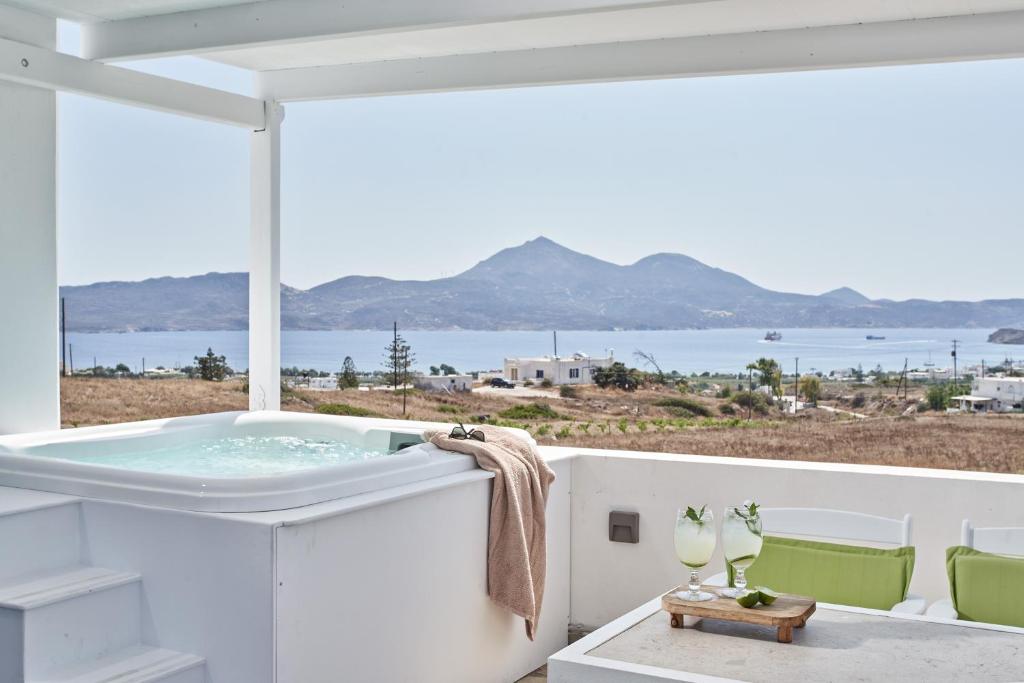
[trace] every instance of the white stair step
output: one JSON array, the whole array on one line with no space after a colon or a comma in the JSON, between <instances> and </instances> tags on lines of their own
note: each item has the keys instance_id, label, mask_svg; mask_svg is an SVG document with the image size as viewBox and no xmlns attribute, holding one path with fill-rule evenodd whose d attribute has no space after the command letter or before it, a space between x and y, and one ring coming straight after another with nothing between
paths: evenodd
<instances>
[{"instance_id":1,"label":"white stair step","mask_svg":"<svg viewBox=\"0 0 1024 683\"><path fill-rule=\"evenodd\" d=\"M79 663L93 662L141 642L141 578L138 574L93 567L74 566L61 571L45 573L0 585L0 621L18 625L23 637L19 665L27 681Z\"/></svg>"},{"instance_id":2,"label":"white stair step","mask_svg":"<svg viewBox=\"0 0 1024 683\"><path fill-rule=\"evenodd\" d=\"M205 676L204 668L205 660L198 656L138 644L121 650L101 659L85 664L79 664L53 673L30 679L27 683L151 683L155 682L172 683L203 683Z\"/></svg>"},{"instance_id":3,"label":"white stair step","mask_svg":"<svg viewBox=\"0 0 1024 683\"><path fill-rule=\"evenodd\" d=\"M81 560L80 521L80 506L77 502L55 503L47 499L37 500L10 495L11 489L2 489L3 497L0 501L0 548L5 549L0 555L0 584L6 583L20 576L26 576L40 572L51 572L60 568L78 564Z\"/></svg>"},{"instance_id":4,"label":"white stair step","mask_svg":"<svg viewBox=\"0 0 1024 683\"><path fill-rule=\"evenodd\" d=\"M141 579L140 575L132 572L122 572L96 567L75 566L71 568L49 572L0 585L0 608L25 611L42 607L58 602L136 582Z\"/></svg>"}]
</instances>

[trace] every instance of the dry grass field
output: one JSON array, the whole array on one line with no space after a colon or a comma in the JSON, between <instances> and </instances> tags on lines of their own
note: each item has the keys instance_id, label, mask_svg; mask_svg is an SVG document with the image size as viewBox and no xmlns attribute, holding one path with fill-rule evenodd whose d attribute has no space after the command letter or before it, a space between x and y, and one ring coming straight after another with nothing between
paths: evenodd
<instances>
[{"instance_id":1,"label":"dry grass field","mask_svg":"<svg viewBox=\"0 0 1024 683\"><path fill-rule=\"evenodd\" d=\"M743 414L722 415L719 408L727 402L707 396L686 396L710 416L700 416L671 403L681 395L668 388L646 389L631 393L588 387L575 398L521 398L499 393L444 395L409 392L406 418L443 422L484 420L527 428L542 444L778 459L909 466L1014 473L1024 473L1024 415L978 416L918 413L915 394L905 403L873 389L856 411L870 416L864 420L811 408L794 417L773 410L748 422ZM66 427L245 409L248 403L240 381L214 383L195 380L97 379L76 377L65 379L62 385L62 415ZM310 413L327 404L385 417L402 417L401 397L387 391L323 391L293 390L283 396L283 409ZM825 403L850 411L851 397L834 392ZM532 404L548 406L539 412Z\"/></svg>"}]
</instances>

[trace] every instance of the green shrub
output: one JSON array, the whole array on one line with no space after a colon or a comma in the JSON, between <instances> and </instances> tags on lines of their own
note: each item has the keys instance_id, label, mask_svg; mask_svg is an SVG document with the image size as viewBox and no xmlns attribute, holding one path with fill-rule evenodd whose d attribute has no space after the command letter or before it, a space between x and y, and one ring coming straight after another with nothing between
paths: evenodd
<instances>
[{"instance_id":1,"label":"green shrub","mask_svg":"<svg viewBox=\"0 0 1024 683\"><path fill-rule=\"evenodd\" d=\"M543 403L532 403L513 406L499 413L499 416L508 419L520 420L543 419L562 419L560 415L548 405Z\"/></svg>"},{"instance_id":2,"label":"green shrub","mask_svg":"<svg viewBox=\"0 0 1024 683\"><path fill-rule=\"evenodd\" d=\"M571 385L561 385L559 389L559 394L562 398L566 398L573 399L578 398L578 391L576 387Z\"/></svg>"},{"instance_id":3,"label":"green shrub","mask_svg":"<svg viewBox=\"0 0 1024 683\"><path fill-rule=\"evenodd\" d=\"M537 428L536 433L537 436L544 436L550 433L552 429L551 425L543 424Z\"/></svg>"},{"instance_id":4,"label":"green shrub","mask_svg":"<svg viewBox=\"0 0 1024 683\"><path fill-rule=\"evenodd\" d=\"M628 427L628 422L626 418L622 418L617 422L617 427L621 433L626 434Z\"/></svg>"},{"instance_id":5,"label":"green shrub","mask_svg":"<svg viewBox=\"0 0 1024 683\"><path fill-rule=\"evenodd\" d=\"M851 401L851 407L855 408L859 408L863 407L866 403L867 397L863 392L857 392Z\"/></svg>"},{"instance_id":6,"label":"green shrub","mask_svg":"<svg viewBox=\"0 0 1024 683\"><path fill-rule=\"evenodd\" d=\"M577 425L577 429L585 434L589 434L589 429L592 423L586 422L584 423L580 423Z\"/></svg>"},{"instance_id":7,"label":"green shrub","mask_svg":"<svg viewBox=\"0 0 1024 683\"><path fill-rule=\"evenodd\" d=\"M523 386L526 387L530 387L534 386L534 382L528 379L523 382Z\"/></svg>"},{"instance_id":8,"label":"green shrub","mask_svg":"<svg viewBox=\"0 0 1024 683\"><path fill-rule=\"evenodd\" d=\"M553 384L552 380L548 378L543 378L539 385L543 388L550 388L554 385Z\"/></svg>"},{"instance_id":9,"label":"green shrub","mask_svg":"<svg viewBox=\"0 0 1024 683\"><path fill-rule=\"evenodd\" d=\"M711 411L705 406L696 400L684 397L672 397L658 400L653 405L665 408L672 414L680 417L699 416L706 417L711 415Z\"/></svg>"},{"instance_id":10,"label":"green shrub","mask_svg":"<svg viewBox=\"0 0 1024 683\"><path fill-rule=\"evenodd\" d=\"M317 413L330 415L364 417L377 417L378 415L372 411L364 408L343 403L330 403L321 405L316 408Z\"/></svg>"},{"instance_id":11,"label":"green shrub","mask_svg":"<svg viewBox=\"0 0 1024 683\"><path fill-rule=\"evenodd\" d=\"M799 380L801 394L806 401L812 404L816 405L821 395L822 389L820 379L814 375L806 375Z\"/></svg>"},{"instance_id":12,"label":"green shrub","mask_svg":"<svg viewBox=\"0 0 1024 683\"><path fill-rule=\"evenodd\" d=\"M571 434L571 428L567 425L560 428L556 435L556 436L563 439L568 438Z\"/></svg>"},{"instance_id":13,"label":"green shrub","mask_svg":"<svg viewBox=\"0 0 1024 683\"><path fill-rule=\"evenodd\" d=\"M719 411L724 415L734 415L736 411L733 405L729 403L726 403L719 406Z\"/></svg>"},{"instance_id":14,"label":"green shrub","mask_svg":"<svg viewBox=\"0 0 1024 683\"><path fill-rule=\"evenodd\" d=\"M437 406L437 410L442 413L453 414L459 414L462 412L462 408L459 406L446 404L442 404Z\"/></svg>"},{"instance_id":15,"label":"green shrub","mask_svg":"<svg viewBox=\"0 0 1024 683\"><path fill-rule=\"evenodd\" d=\"M751 410L755 413L762 415L767 414L771 406L770 400L763 392L739 391L732 398L732 402L746 411Z\"/></svg>"},{"instance_id":16,"label":"green shrub","mask_svg":"<svg viewBox=\"0 0 1024 683\"><path fill-rule=\"evenodd\" d=\"M622 362L614 362L609 368L595 368L592 374L592 378L595 384L602 388L616 388L631 392L637 388L641 380L641 374L636 368L627 368Z\"/></svg>"},{"instance_id":17,"label":"green shrub","mask_svg":"<svg viewBox=\"0 0 1024 683\"><path fill-rule=\"evenodd\" d=\"M937 384L929 387L926 394L925 400L929 408L936 411L944 411L949 405L949 401L951 397L959 393L959 388L956 384L947 382L943 384Z\"/></svg>"},{"instance_id":18,"label":"green shrub","mask_svg":"<svg viewBox=\"0 0 1024 683\"><path fill-rule=\"evenodd\" d=\"M646 432L648 427L648 423L645 421L639 421L635 424L641 433Z\"/></svg>"}]
</instances>

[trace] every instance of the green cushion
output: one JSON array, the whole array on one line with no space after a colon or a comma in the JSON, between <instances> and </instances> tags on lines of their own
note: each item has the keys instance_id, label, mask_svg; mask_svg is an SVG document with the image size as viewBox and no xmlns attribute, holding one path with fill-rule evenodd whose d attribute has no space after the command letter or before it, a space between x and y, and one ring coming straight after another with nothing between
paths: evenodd
<instances>
[{"instance_id":1,"label":"green cushion","mask_svg":"<svg viewBox=\"0 0 1024 683\"><path fill-rule=\"evenodd\" d=\"M887 610L905 599L913 571L915 556L914 547L886 549L769 536L765 536L760 556L746 572L748 586L765 586L777 591L810 596L821 602ZM728 566L729 584L733 586L733 568Z\"/></svg>"},{"instance_id":2,"label":"green cushion","mask_svg":"<svg viewBox=\"0 0 1024 683\"><path fill-rule=\"evenodd\" d=\"M952 602L961 619L1014 626L1024 627L1024 558L1002 556L983 552L964 546L947 548L946 559Z\"/></svg>"}]
</instances>

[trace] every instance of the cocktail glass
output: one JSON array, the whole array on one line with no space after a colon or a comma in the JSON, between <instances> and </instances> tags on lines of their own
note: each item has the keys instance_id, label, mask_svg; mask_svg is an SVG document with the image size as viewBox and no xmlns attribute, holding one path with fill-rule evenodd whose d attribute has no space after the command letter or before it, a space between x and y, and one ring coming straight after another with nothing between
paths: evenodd
<instances>
[{"instance_id":1,"label":"cocktail glass","mask_svg":"<svg viewBox=\"0 0 1024 683\"><path fill-rule=\"evenodd\" d=\"M698 513L692 508L678 511L674 536L675 549L678 558L690 571L687 592L680 591L676 594L679 599L698 602L716 599L715 595L701 590L699 570L710 562L716 545L716 535L712 512L704 506Z\"/></svg>"},{"instance_id":2,"label":"cocktail glass","mask_svg":"<svg viewBox=\"0 0 1024 683\"><path fill-rule=\"evenodd\" d=\"M744 573L756 560L760 553L763 544L761 519L754 504L748 503L726 508L722 529L723 552L727 561L734 570L733 588L726 588L719 591L723 596L734 597L744 595L747 591L747 580Z\"/></svg>"}]
</instances>

